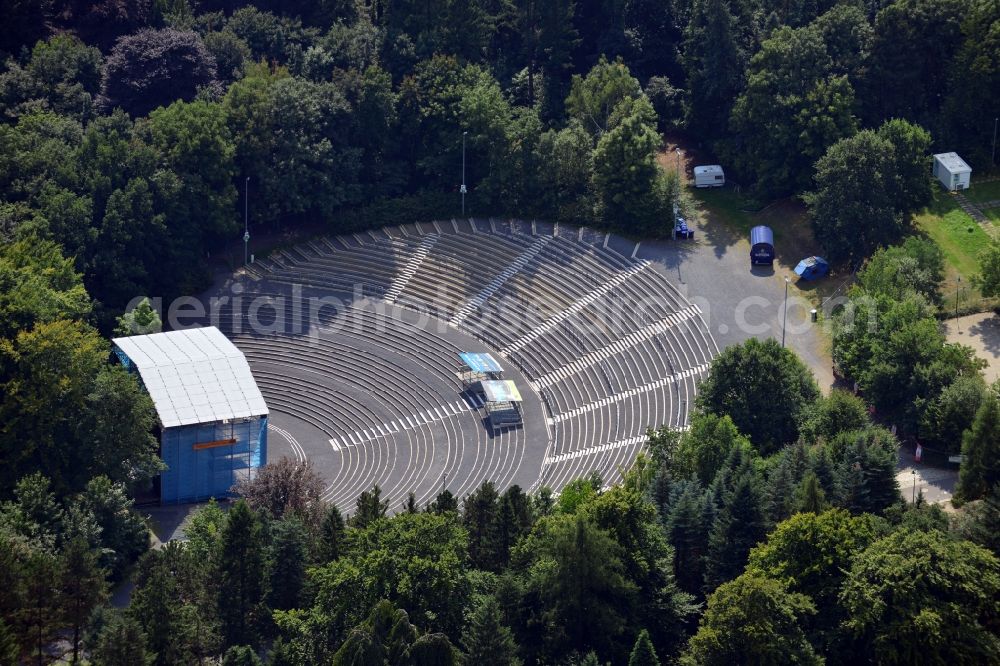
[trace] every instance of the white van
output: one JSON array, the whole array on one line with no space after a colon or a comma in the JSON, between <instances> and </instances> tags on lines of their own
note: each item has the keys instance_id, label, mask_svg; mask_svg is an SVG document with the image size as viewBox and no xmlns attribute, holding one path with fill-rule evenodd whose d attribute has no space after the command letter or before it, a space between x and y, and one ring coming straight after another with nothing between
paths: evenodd
<instances>
[{"instance_id":1,"label":"white van","mask_svg":"<svg viewBox=\"0 0 1000 666\"><path fill-rule=\"evenodd\" d=\"M701 188L708 187L721 187L725 185L725 177L723 168L719 165L694 166L694 180L695 187Z\"/></svg>"}]
</instances>

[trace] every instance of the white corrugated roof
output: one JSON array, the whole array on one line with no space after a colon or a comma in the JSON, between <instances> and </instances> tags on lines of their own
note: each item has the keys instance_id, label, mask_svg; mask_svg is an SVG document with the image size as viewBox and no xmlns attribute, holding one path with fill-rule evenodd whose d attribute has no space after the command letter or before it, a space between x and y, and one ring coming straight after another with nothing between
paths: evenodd
<instances>
[{"instance_id":1,"label":"white corrugated roof","mask_svg":"<svg viewBox=\"0 0 1000 666\"><path fill-rule=\"evenodd\" d=\"M933 157L940 162L950 173L954 174L971 172L969 165L955 152L936 154Z\"/></svg>"},{"instance_id":2,"label":"white corrugated roof","mask_svg":"<svg viewBox=\"0 0 1000 666\"><path fill-rule=\"evenodd\" d=\"M163 428L269 414L243 353L214 326L194 329L118 338L112 341L136 366L144 384L153 401Z\"/></svg>"}]
</instances>

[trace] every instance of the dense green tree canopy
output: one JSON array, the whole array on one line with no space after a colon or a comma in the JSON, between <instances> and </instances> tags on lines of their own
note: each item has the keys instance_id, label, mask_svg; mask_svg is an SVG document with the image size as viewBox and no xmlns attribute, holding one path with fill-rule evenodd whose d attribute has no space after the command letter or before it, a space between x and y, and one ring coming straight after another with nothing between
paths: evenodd
<instances>
[{"instance_id":1,"label":"dense green tree canopy","mask_svg":"<svg viewBox=\"0 0 1000 666\"><path fill-rule=\"evenodd\" d=\"M873 543L853 560L840 598L849 615L845 625L856 637L863 637L868 657L883 663L910 663L916 661L990 662L1000 658L1000 640L995 623L1000 604L1000 564L991 553L975 545L960 542L938 531L914 531L901 529Z\"/></svg>"},{"instance_id":2,"label":"dense green tree canopy","mask_svg":"<svg viewBox=\"0 0 1000 666\"><path fill-rule=\"evenodd\" d=\"M750 175L760 189L770 194L784 194L805 189L811 181L811 166L830 145L856 132L856 122L852 114L854 93L846 78L832 75L833 65L819 30L813 27L793 29L785 27L773 32L750 61L746 89L736 102L732 113L731 126L736 135L735 164L739 172Z\"/></svg>"},{"instance_id":3,"label":"dense green tree canopy","mask_svg":"<svg viewBox=\"0 0 1000 666\"><path fill-rule=\"evenodd\" d=\"M795 441L798 435L798 422L806 405L819 396L819 390L810 372L792 352L783 348L773 338L762 341L752 338L742 344L731 346L713 360L708 377L701 385L697 403L700 409L720 415L728 415L739 430L763 453L770 453L784 444Z\"/></svg>"},{"instance_id":4,"label":"dense green tree canopy","mask_svg":"<svg viewBox=\"0 0 1000 666\"><path fill-rule=\"evenodd\" d=\"M720 586L709 599L706 611L698 630L692 638L682 660L684 664L720 665L738 663L751 663L776 666L790 662L804 664L823 664L822 659L809 644L802 627L803 621L815 612L814 604L804 595L788 591L780 581L746 574Z\"/></svg>"},{"instance_id":5,"label":"dense green tree canopy","mask_svg":"<svg viewBox=\"0 0 1000 666\"><path fill-rule=\"evenodd\" d=\"M143 30L120 40L108 56L103 73L100 103L108 110L119 107L136 116L143 115L160 106L164 106L178 99L192 100L200 87L213 85L216 73L215 61L196 33L165 29L161 30Z\"/></svg>"},{"instance_id":6,"label":"dense green tree canopy","mask_svg":"<svg viewBox=\"0 0 1000 666\"><path fill-rule=\"evenodd\" d=\"M791 591L803 593L815 602L820 619L827 629L834 629L843 615L836 603L840 586L850 568L852 557L881 536L888 529L884 522L869 514L854 516L842 509L833 509L822 513L800 513L779 524L766 540L751 551L747 571L765 577L783 581Z\"/></svg>"}]
</instances>

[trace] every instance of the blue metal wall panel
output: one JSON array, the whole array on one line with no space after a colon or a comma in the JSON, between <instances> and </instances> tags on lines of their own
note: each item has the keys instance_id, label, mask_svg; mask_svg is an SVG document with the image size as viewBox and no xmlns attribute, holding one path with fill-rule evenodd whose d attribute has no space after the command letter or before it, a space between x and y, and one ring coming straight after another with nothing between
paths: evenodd
<instances>
[{"instance_id":1,"label":"blue metal wall panel","mask_svg":"<svg viewBox=\"0 0 1000 666\"><path fill-rule=\"evenodd\" d=\"M164 429L161 438L161 455L168 468L161 474L161 503L183 503L230 495L232 486L240 479L252 475L254 469L266 464L266 417L256 417L243 421L191 425ZM230 445L199 449L194 448L195 444L220 441L233 438L237 441Z\"/></svg>"}]
</instances>

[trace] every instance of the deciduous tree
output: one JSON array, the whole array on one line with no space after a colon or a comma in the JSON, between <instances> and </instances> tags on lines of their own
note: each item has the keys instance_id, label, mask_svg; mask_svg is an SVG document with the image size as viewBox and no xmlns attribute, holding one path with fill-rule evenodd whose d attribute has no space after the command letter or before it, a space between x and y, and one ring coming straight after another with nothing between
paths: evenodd
<instances>
[{"instance_id":1,"label":"deciduous tree","mask_svg":"<svg viewBox=\"0 0 1000 666\"><path fill-rule=\"evenodd\" d=\"M318 525L323 507L320 500L322 481L313 468L311 461L299 462L287 457L283 457L260 468L252 479L241 480L234 489L247 503L252 510L275 519L280 519L286 516L295 517L309 525Z\"/></svg>"},{"instance_id":2,"label":"deciduous tree","mask_svg":"<svg viewBox=\"0 0 1000 666\"><path fill-rule=\"evenodd\" d=\"M158 107L168 105L178 99L192 100L200 88L214 83L216 74L215 61L195 32L185 32L168 28L161 30L146 29L124 37L118 41L106 60L102 82L100 103L107 111L119 106L135 117L141 116Z\"/></svg>"},{"instance_id":3,"label":"deciduous tree","mask_svg":"<svg viewBox=\"0 0 1000 666\"><path fill-rule=\"evenodd\" d=\"M872 544L853 559L840 599L849 614L844 625L864 646L863 658L885 663L904 663L917 661L946 662L991 662L1000 659L1000 636L993 620L1000 609L1000 563L989 551L936 530L922 531L900 529Z\"/></svg>"},{"instance_id":4,"label":"deciduous tree","mask_svg":"<svg viewBox=\"0 0 1000 666\"><path fill-rule=\"evenodd\" d=\"M791 663L819 665L824 662L807 640L803 627L804 622L816 611L813 602L805 595L788 591L782 582L748 573L720 586L711 596L697 632L691 639L681 663L687 665L718 665L740 663L750 663L772 666Z\"/></svg>"},{"instance_id":5,"label":"deciduous tree","mask_svg":"<svg viewBox=\"0 0 1000 666\"><path fill-rule=\"evenodd\" d=\"M739 430L765 455L776 450L782 445L795 441L798 436L798 422L805 408L819 396L819 390L810 372L792 351L781 347L774 338L762 341L752 338L744 343L728 347L712 363L708 376L700 387L697 403L702 410L720 415L728 415Z\"/></svg>"}]
</instances>

